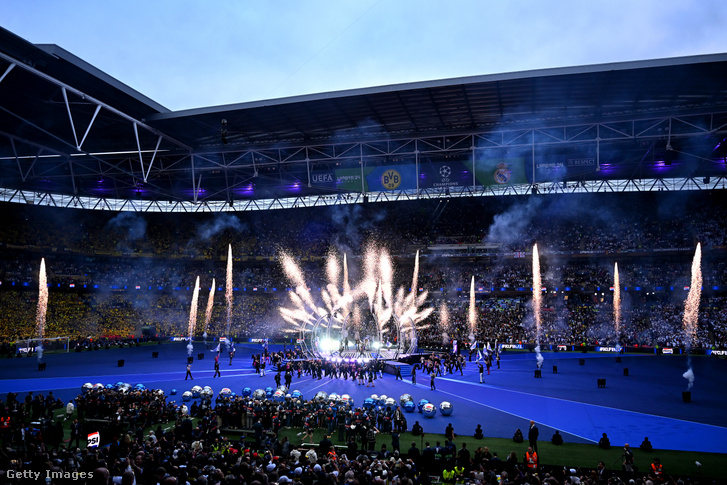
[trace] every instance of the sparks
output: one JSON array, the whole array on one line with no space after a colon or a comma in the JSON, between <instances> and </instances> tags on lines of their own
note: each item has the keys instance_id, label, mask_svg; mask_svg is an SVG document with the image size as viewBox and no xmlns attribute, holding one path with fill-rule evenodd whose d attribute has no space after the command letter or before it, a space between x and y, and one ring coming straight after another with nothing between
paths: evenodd
<instances>
[{"instance_id":1,"label":"sparks","mask_svg":"<svg viewBox=\"0 0 727 485\"><path fill-rule=\"evenodd\" d=\"M214 296L216 284L215 280L213 277L212 284L208 298L205 314L205 320L204 333L206 334L210 324L211 320L212 313L214 300Z\"/></svg>"},{"instance_id":2,"label":"sparks","mask_svg":"<svg viewBox=\"0 0 727 485\"><path fill-rule=\"evenodd\" d=\"M616 342L619 343L621 334L621 305L620 284L620 280L618 268L618 264L615 262L614 271L614 285L613 308L613 312L614 324L616 335Z\"/></svg>"},{"instance_id":3,"label":"sparks","mask_svg":"<svg viewBox=\"0 0 727 485\"><path fill-rule=\"evenodd\" d=\"M231 243L228 247L227 265L226 274L226 290L225 294L227 307L226 312L226 329L225 336L227 337L226 344L229 349L229 337L231 329L232 310L233 300L233 294L232 269L233 261Z\"/></svg>"},{"instance_id":4,"label":"sparks","mask_svg":"<svg viewBox=\"0 0 727 485\"><path fill-rule=\"evenodd\" d=\"M45 330L48 296L48 291L46 271L44 258L42 258L40 266L39 279L39 294L36 319L38 337L40 341L37 352L38 360L42 358L43 349L42 347Z\"/></svg>"}]
</instances>

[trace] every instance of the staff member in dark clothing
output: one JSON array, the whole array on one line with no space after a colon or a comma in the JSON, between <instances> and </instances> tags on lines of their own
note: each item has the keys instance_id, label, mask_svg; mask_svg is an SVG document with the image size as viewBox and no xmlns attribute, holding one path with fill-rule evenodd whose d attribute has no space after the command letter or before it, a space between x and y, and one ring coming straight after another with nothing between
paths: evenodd
<instances>
[{"instance_id":1,"label":"staff member in dark clothing","mask_svg":"<svg viewBox=\"0 0 727 485\"><path fill-rule=\"evenodd\" d=\"M532 419L530 422L530 427L528 432L529 446L533 448L533 450L537 453L538 449L537 448L537 441L539 434L539 430Z\"/></svg>"}]
</instances>

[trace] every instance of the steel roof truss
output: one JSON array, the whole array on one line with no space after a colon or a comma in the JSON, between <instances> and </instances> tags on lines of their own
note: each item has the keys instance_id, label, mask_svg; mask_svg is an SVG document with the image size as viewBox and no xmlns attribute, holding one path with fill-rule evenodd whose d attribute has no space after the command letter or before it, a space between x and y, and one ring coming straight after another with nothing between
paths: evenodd
<instances>
[{"instance_id":1,"label":"steel roof truss","mask_svg":"<svg viewBox=\"0 0 727 485\"><path fill-rule=\"evenodd\" d=\"M16 65L16 63L15 62L11 62L5 71L1 77L0 75L0 82L2 82L5 78L12 70Z\"/></svg>"}]
</instances>

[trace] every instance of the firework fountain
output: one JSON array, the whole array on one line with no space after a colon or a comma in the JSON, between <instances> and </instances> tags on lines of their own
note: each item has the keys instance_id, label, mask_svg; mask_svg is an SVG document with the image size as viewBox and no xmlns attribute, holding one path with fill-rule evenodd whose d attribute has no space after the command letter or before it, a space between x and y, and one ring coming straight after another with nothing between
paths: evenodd
<instances>
[{"instance_id":1,"label":"firework fountain","mask_svg":"<svg viewBox=\"0 0 727 485\"><path fill-rule=\"evenodd\" d=\"M195 287L193 292L190 310L188 326L188 341L187 348L188 356L191 356L193 352L193 338L195 331L197 318L198 304L198 298L200 287L200 280L199 275L196 279Z\"/></svg>"},{"instance_id":2,"label":"firework fountain","mask_svg":"<svg viewBox=\"0 0 727 485\"><path fill-rule=\"evenodd\" d=\"M616 336L616 345L620 351L621 329L621 305L620 282L619 272L617 263L614 264L614 283L613 306L613 311L614 325Z\"/></svg>"},{"instance_id":3,"label":"firework fountain","mask_svg":"<svg viewBox=\"0 0 727 485\"><path fill-rule=\"evenodd\" d=\"M232 276L232 267L233 261L231 243L228 247L227 265L226 274L226 290L225 294L227 307L226 310L226 330L225 328L226 346L229 353L230 348L230 338L232 314L233 297L232 293L233 289Z\"/></svg>"},{"instance_id":4,"label":"firework fountain","mask_svg":"<svg viewBox=\"0 0 727 485\"><path fill-rule=\"evenodd\" d=\"M468 321L470 329L470 333L469 337L472 344L474 344L475 340L475 335L477 324L477 319L475 303L475 279L473 274L471 279L470 292L469 308L468 317Z\"/></svg>"},{"instance_id":5,"label":"firework fountain","mask_svg":"<svg viewBox=\"0 0 727 485\"><path fill-rule=\"evenodd\" d=\"M318 304L311 294L302 271L291 256L285 252L281 252L280 260L283 271L295 289L289 293L291 306L279 308L281 317L292 326L286 331L303 333L313 331L326 319L328 332L332 329L338 330L342 339L347 336L350 328L356 329L356 339L360 337L360 330L362 318L361 311L357 302L366 301L376 323L375 334L367 337L373 337L375 344L382 345L391 331L391 322L395 322L401 334L395 337L402 337L405 333L415 343L417 326L432 313L433 308L420 309L426 298L426 291L417 296L418 262L418 253L415 263L415 270L411 290L407 293L402 287L394 294L393 284L394 278L394 265L387 250L374 244L368 244L364 252L363 265L364 274L359 284L352 287L348 280L348 263L345 254L343 258L343 291L339 292L341 275L340 259L332 252L329 253L326 264L327 285L321 291L322 306Z\"/></svg>"},{"instance_id":6,"label":"firework fountain","mask_svg":"<svg viewBox=\"0 0 727 485\"><path fill-rule=\"evenodd\" d=\"M42 258L40 266L39 279L39 293L36 320L38 337L40 340L37 346L37 357L39 362L42 358L43 352L43 347L42 347L45 329L46 317L48 298L48 290L45 263L44 258Z\"/></svg>"},{"instance_id":7,"label":"firework fountain","mask_svg":"<svg viewBox=\"0 0 727 485\"><path fill-rule=\"evenodd\" d=\"M417 329L423 329L427 327L419 324L423 321L434 311L434 307L421 308L428 296L428 292L418 293L419 251L416 252L414 271L411 290L408 295L404 295L404 289L400 288L394 301L394 316L397 322L399 322L401 331L410 338L412 352L416 351L417 343Z\"/></svg>"},{"instance_id":8,"label":"firework fountain","mask_svg":"<svg viewBox=\"0 0 727 485\"><path fill-rule=\"evenodd\" d=\"M543 362L543 358L540 347L541 327L542 290L542 283L541 279L539 255L538 251L537 244L534 244L533 249L533 259L532 263L533 277L533 297L532 301L533 313L536 331L536 358L538 368L542 367Z\"/></svg>"},{"instance_id":9,"label":"firework fountain","mask_svg":"<svg viewBox=\"0 0 727 485\"><path fill-rule=\"evenodd\" d=\"M205 314L205 324L203 333L203 337L206 344L207 333L211 320L212 313L214 300L214 296L216 285L215 279L213 278L207 303Z\"/></svg>"},{"instance_id":10,"label":"firework fountain","mask_svg":"<svg viewBox=\"0 0 727 485\"><path fill-rule=\"evenodd\" d=\"M691 363L691 348L695 341L698 321L702 282L701 261L701 244L698 242L691 268L691 283L687 298L685 302L685 309L683 318L684 336L684 342L688 357L688 370L682 375L688 382L688 390L691 390L694 382L694 374Z\"/></svg>"},{"instance_id":11,"label":"firework fountain","mask_svg":"<svg viewBox=\"0 0 727 485\"><path fill-rule=\"evenodd\" d=\"M446 304L446 301L443 300L440 304L439 313L439 317L440 327L442 331L442 341L444 345L449 345L450 337L448 333L449 329L449 310Z\"/></svg>"}]
</instances>

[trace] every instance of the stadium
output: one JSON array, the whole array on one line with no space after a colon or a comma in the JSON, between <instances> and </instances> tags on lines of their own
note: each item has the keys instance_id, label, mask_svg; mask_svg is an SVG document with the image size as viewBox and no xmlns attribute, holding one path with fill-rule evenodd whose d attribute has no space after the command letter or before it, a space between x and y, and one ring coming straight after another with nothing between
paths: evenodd
<instances>
[{"instance_id":1,"label":"stadium","mask_svg":"<svg viewBox=\"0 0 727 485\"><path fill-rule=\"evenodd\" d=\"M727 386L727 262L725 177L727 173L727 53L530 71L367 88L172 112L56 45L33 44L0 27L0 248L1 409L5 470L67 441L56 437L71 401L86 451L86 436L100 430L101 457L144 449L148 429L173 428L177 442L163 445L170 456L153 465L204 468L191 458L193 440L207 451L218 445L211 430L222 428L253 447L279 454L278 433L298 445L306 422L318 439L330 432L344 451L355 430L375 427L382 434L372 456L412 459L409 434L415 421L433 436L452 423L460 436L471 436L480 424L487 438L508 439L537 422L542 443L558 431L567 445L595 445L606 433L614 447L602 458L614 480L645 479L653 456L641 451L638 477L621 465L625 442L636 448L647 435L655 449L689 452L683 475L718 480L721 445L727 437L722 390ZM502 466L481 457L466 467L481 484L505 472L530 481L532 469L520 462L526 443L499 448ZM380 445L389 442L396 410L405 417L400 455L381 454ZM246 465L211 457L218 469L253 477L256 459ZM562 481L572 471L549 459L546 446L540 470ZM439 480L448 463L432 468L414 458L412 465ZM204 440L183 424L190 412ZM518 463L503 463L512 448ZM716 464L703 472L694 462ZM58 472L72 472L66 461Z\"/></svg>"}]
</instances>

